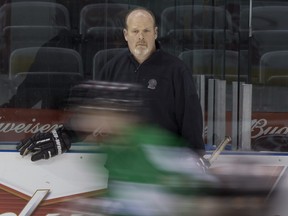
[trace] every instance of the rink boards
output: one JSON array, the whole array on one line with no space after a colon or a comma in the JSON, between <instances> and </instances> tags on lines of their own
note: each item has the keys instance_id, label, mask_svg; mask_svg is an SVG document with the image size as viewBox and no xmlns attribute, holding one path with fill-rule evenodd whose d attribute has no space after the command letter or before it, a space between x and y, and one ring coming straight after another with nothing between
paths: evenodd
<instances>
[{"instance_id":1,"label":"rink boards","mask_svg":"<svg viewBox=\"0 0 288 216\"><path fill-rule=\"evenodd\" d=\"M104 166L106 155L99 153L84 153L73 151L51 159L31 163L30 158L22 158L18 152L5 150L0 152L0 204L1 214L8 212L13 212L18 215L32 198L34 194L37 190L49 190L49 192L35 209L34 215L45 215L55 213L76 200L79 199L101 195L107 186L108 173ZM278 185L279 181L284 174L288 163L288 158L286 154L264 153L255 153L223 152L212 165L211 169L218 170L217 172L227 169L227 164L240 163L240 161L250 161L257 166L258 172L262 169L262 173L257 173L260 175L264 174L270 177L269 182L271 193Z\"/></svg>"}]
</instances>

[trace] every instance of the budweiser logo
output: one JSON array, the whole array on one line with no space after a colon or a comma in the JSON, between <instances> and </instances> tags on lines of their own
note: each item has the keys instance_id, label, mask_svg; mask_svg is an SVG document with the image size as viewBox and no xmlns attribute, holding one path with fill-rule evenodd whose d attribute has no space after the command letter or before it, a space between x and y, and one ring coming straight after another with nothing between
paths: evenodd
<instances>
[{"instance_id":1,"label":"budweiser logo","mask_svg":"<svg viewBox=\"0 0 288 216\"><path fill-rule=\"evenodd\" d=\"M20 133L31 133L44 132L48 132L61 126L61 124L41 124L39 121L38 123L36 118L32 118L31 121L32 122L1 122L3 117L1 115L0 117L0 132L3 133L7 133L11 132L19 134Z\"/></svg>"},{"instance_id":2,"label":"budweiser logo","mask_svg":"<svg viewBox=\"0 0 288 216\"><path fill-rule=\"evenodd\" d=\"M262 118L263 119L253 119L251 125L251 138L256 138L264 135L271 134L287 134L288 132L288 127L284 126L280 127L281 126L270 126L269 127L268 122L266 119Z\"/></svg>"},{"instance_id":3,"label":"budweiser logo","mask_svg":"<svg viewBox=\"0 0 288 216\"><path fill-rule=\"evenodd\" d=\"M50 132L60 127L61 127L62 123L42 123L43 119L32 118L27 120L27 119L17 122L12 120L8 121L6 120L4 116L0 116L0 134L3 134L2 139L2 141L12 140L15 141L21 140L29 134L34 134L38 132L45 133ZM110 132L105 125L98 125L92 133L93 137L104 137L111 133Z\"/></svg>"}]
</instances>

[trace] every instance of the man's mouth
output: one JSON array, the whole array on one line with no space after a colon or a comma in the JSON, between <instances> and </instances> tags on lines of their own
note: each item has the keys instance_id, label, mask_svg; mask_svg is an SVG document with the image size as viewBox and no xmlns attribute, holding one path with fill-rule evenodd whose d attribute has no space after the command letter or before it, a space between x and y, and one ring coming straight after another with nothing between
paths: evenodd
<instances>
[{"instance_id":1,"label":"man's mouth","mask_svg":"<svg viewBox=\"0 0 288 216\"><path fill-rule=\"evenodd\" d=\"M146 46L146 43L137 43L137 46Z\"/></svg>"}]
</instances>

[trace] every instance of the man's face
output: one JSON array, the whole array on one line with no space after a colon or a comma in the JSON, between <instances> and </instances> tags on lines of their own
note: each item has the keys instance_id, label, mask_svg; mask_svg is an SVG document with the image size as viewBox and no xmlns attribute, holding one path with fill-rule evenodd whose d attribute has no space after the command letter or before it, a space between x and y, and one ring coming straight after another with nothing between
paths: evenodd
<instances>
[{"instance_id":1,"label":"man's face","mask_svg":"<svg viewBox=\"0 0 288 216\"><path fill-rule=\"evenodd\" d=\"M141 63L147 59L155 50L156 49L155 44L155 40L157 37L157 27L155 27L153 19L149 13L148 12L139 10L140 11L135 11L131 13L127 19L127 29L124 29L124 37L128 44L128 46L131 52L139 63Z\"/></svg>"}]
</instances>

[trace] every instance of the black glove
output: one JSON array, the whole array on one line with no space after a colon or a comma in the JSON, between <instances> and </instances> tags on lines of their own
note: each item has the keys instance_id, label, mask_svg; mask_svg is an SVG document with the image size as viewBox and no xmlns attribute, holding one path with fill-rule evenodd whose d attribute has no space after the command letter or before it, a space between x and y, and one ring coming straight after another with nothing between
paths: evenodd
<instances>
[{"instance_id":1,"label":"black glove","mask_svg":"<svg viewBox=\"0 0 288 216\"><path fill-rule=\"evenodd\" d=\"M48 159L57 155L59 155L69 150L71 146L71 143L70 138L66 131L64 127L60 127L60 128L50 131L52 132L45 133L41 133L39 132L35 134L31 137L27 139L23 140L18 144L16 148L20 153L23 157L24 156L28 155L31 151L32 155L30 160L35 161L42 159Z\"/></svg>"}]
</instances>

